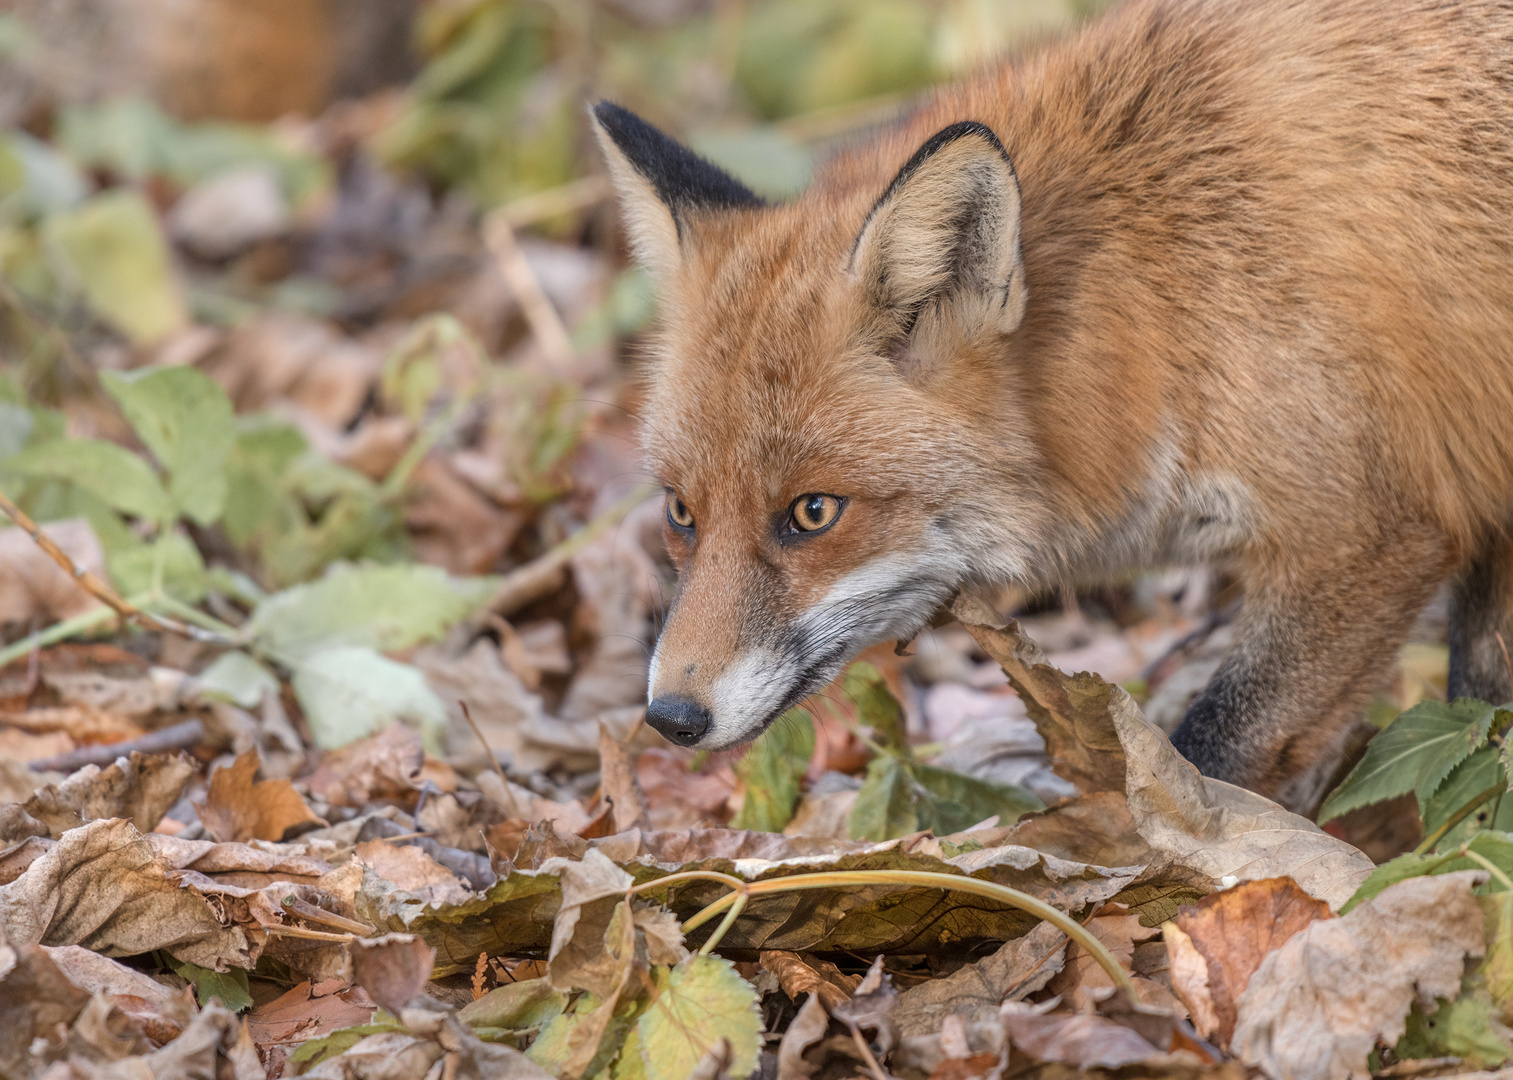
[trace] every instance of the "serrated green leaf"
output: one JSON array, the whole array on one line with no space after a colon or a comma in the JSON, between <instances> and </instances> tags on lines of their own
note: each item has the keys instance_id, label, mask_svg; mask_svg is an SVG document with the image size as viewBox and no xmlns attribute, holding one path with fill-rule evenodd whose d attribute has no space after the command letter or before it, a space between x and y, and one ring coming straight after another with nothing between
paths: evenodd
<instances>
[{"instance_id":1,"label":"serrated green leaf","mask_svg":"<svg viewBox=\"0 0 1513 1080\"><path fill-rule=\"evenodd\" d=\"M915 763L908 766L915 780L931 796L919 798L916 812L920 828L930 829L939 837L969 828L997 814L1001 825L1010 824L1024 814L1044 809L1044 803L1029 790L1015 785L984 780L934 766Z\"/></svg>"},{"instance_id":2,"label":"serrated green leaf","mask_svg":"<svg viewBox=\"0 0 1513 1080\"><path fill-rule=\"evenodd\" d=\"M589 1059L580 1074L589 1077L599 1076L615 1058L632 1028L631 1019L623 1015L605 1015L602 1001L593 994L584 994L575 1003L571 1012L561 1014L549 1020L527 1051L527 1056L553 1074L561 1074L570 1061Z\"/></svg>"},{"instance_id":3,"label":"serrated green leaf","mask_svg":"<svg viewBox=\"0 0 1513 1080\"><path fill-rule=\"evenodd\" d=\"M1365 755L1339 787L1329 795L1320 812L1319 821L1325 822L1345 812L1413 791L1423 808L1450 772L1484 742L1497 709L1484 702L1459 698L1451 703L1423 702L1404 712L1368 744Z\"/></svg>"},{"instance_id":4,"label":"serrated green leaf","mask_svg":"<svg viewBox=\"0 0 1513 1080\"><path fill-rule=\"evenodd\" d=\"M265 667L245 652L233 650L224 653L196 677L201 698L230 702L245 708L253 708L261 702L266 691L278 692L278 679Z\"/></svg>"},{"instance_id":5,"label":"serrated green leaf","mask_svg":"<svg viewBox=\"0 0 1513 1080\"><path fill-rule=\"evenodd\" d=\"M187 309L171 268L168 247L153 209L142 195L127 189L117 189L93 197L75 209L49 216L43 225L43 235L60 258L91 308L106 322L138 344L157 342L188 323Z\"/></svg>"},{"instance_id":6,"label":"serrated green leaf","mask_svg":"<svg viewBox=\"0 0 1513 1080\"><path fill-rule=\"evenodd\" d=\"M67 481L93 494L118 511L154 522L167 522L174 517L173 503L152 469L143 459L113 443L89 439L61 439L30 446L0 462L0 471L34 477Z\"/></svg>"},{"instance_id":7,"label":"serrated green leaf","mask_svg":"<svg viewBox=\"0 0 1513 1080\"><path fill-rule=\"evenodd\" d=\"M882 754L869 762L866 778L858 792L850 814L848 827L851 839L879 841L915 832L918 828L912 779L904 762L892 754Z\"/></svg>"},{"instance_id":8,"label":"serrated green leaf","mask_svg":"<svg viewBox=\"0 0 1513 1080\"><path fill-rule=\"evenodd\" d=\"M1421 811L1424 833L1428 835L1435 832L1479 795L1495 786L1507 787L1507 777L1500 759L1501 749L1495 746L1484 746L1456 766ZM1442 837L1436 846L1441 850L1449 849L1482 828L1491 827L1495 801L1486 803L1479 811L1470 815Z\"/></svg>"},{"instance_id":9,"label":"serrated green leaf","mask_svg":"<svg viewBox=\"0 0 1513 1080\"><path fill-rule=\"evenodd\" d=\"M1512 1033L1501 1023L1496 1007L1481 976L1471 975L1464 979L1461 992L1452 1002L1441 998L1435 1011L1427 1014L1418 1002L1414 1003L1406 1022L1406 1030L1394 1049L1400 1060L1439 1058L1448 1056L1462 1059L1465 1064L1473 1068L1499 1067L1510 1055L1509 1040Z\"/></svg>"},{"instance_id":10,"label":"serrated green leaf","mask_svg":"<svg viewBox=\"0 0 1513 1080\"><path fill-rule=\"evenodd\" d=\"M234 1012L241 1012L253 1004L246 970L234 967L223 973L170 958L170 963L176 973L195 985L197 1000L201 1006L207 1005L213 998L219 998L224 1006Z\"/></svg>"},{"instance_id":11,"label":"serrated green leaf","mask_svg":"<svg viewBox=\"0 0 1513 1080\"><path fill-rule=\"evenodd\" d=\"M1480 863L1452 852L1440 855L1407 853L1380 865L1370 874L1340 910L1342 916L1361 903L1374 897L1393 884L1418 876L1484 868ZM1505 873L1513 877L1513 835L1501 831L1484 830L1471 837L1466 846L1491 862Z\"/></svg>"},{"instance_id":12,"label":"serrated green leaf","mask_svg":"<svg viewBox=\"0 0 1513 1080\"><path fill-rule=\"evenodd\" d=\"M418 721L431 746L435 746L447 720L446 709L417 668L388 659L366 646L337 645L319 649L294 663L292 685L317 746L328 749L339 747L364 737L396 721L407 719Z\"/></svg>"},{"instance_id":13,"label":"serrated green leaf","mask_svg":"<svg viewBox=\"0 0 1513 1080\"><path fill-rule=\"evenodd\" d=\"M717 956L695 956L672 969L654 968L652 1000L637 1024L647 1080L685 1080L709 1049L722 1038L729 1039L732 1055L729 1075L746 1076L756 1068L762 1029L756 992L735 970L731 962Z\"/></svg>"},{"instance_id":14,"label":"serrated green leaf","mask_svg":"<svg viewBox=\"0 0 1513 1080\"><path fill-rule=\"evenodd\" d=\"M450 626L474 612L493 594L493 578L455 578L432 565L366 565L335 566L320 580L275 594L257 608L246 627L258 640L281 655L297 657L313 649L337 644L358 645L381 651L393 651L440 637Z\"/></svg>"},{"instance_id":15,"label":"serrated green leaf","mask_svg":"<svg viewBox=\"0 0 1513 1080\"><path fill-rule=\"evenodd\" d=\"M799 796L800 782L814 753L815 737L812 718L806 713L796 709L784 714L757 740L735 766L735 771L746 783L746 791L740 812L732 822L732 828L779 833L792 818Z\"/></svg>"},{"instance_id":16,"label":"serrated green leaf","mask_svg":"<svg viewBox=\"0 0 1513 1080\"><path fill-rule=\"evenodd\" d=\"M180 513L206 527L221 517L227 498L226 462L236 440L235 420L231 402L221 387L197 369L186 367L145 369L127 374L102 371L101 380L145 445L169 475L168 491Z\"/></svg>"}]
</instances>

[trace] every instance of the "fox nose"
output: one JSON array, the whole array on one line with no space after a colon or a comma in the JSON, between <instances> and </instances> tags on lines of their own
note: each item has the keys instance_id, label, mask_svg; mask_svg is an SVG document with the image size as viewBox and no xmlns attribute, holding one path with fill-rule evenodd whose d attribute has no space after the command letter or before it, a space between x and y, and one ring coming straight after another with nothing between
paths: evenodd
<instances>
[{"instance_id":1,"label":"fox nose","mask_svg":"<svg viewBox=\"0 0 1513 1080\"><path fill-rule=\"evenodd\" d=\"M668 695L662 695L653 700L647 708L645 719L650 726L670 741L682 746L693 746L705 735L711 725L711 716L706 708L690 699Z\"/></svg>"}]
</instances>

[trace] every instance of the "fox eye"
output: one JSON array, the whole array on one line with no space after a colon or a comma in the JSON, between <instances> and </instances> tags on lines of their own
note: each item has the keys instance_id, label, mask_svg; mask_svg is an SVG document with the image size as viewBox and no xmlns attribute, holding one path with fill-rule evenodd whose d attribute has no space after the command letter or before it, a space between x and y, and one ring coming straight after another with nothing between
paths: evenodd
<instances>
[{"instance_id":1,"label":"fox eye","mask_svg":"<svg viewBox=\"0 0 1513 1080\"><path fill-rule=\"evenodd\" d=\"M666 513L669 523L679 529L691 529L694 525L694 518L681 499L669 491L666 501Z\"/></svg>"},{"instance_id":2,"label":"fox eye","mask_svg":"<svg viewBox=\"0 0 1513 1080\"><path fill-rule=\"evenodd\" d=\"M818 532L831 526L839 516L844 506L843 500L835 496L816 493L811 493L799 497L791 507L790 518L793 529L799 532Z\"/></svg>"}]
</instances>

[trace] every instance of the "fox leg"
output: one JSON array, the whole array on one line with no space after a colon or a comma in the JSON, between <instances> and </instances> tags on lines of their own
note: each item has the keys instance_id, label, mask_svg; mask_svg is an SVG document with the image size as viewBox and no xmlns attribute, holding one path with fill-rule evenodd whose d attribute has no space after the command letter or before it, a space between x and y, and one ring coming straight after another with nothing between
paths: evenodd
<instances>
[{"instance_id":1,"label":"fox leg","mask_svg":"<svg viewBox=\"0 0 1513 1080\"><path fill-rule=\"evenodd\" d=\"M1247 558L1244 602L1238 625L1239 640L1172 736L1173 745L1206 775L1257 790L1302 813L1311 814L1321 800L1351 737L1352 724L1392 663L1412 623L1447 571L1443 539L1417 526L1350 547L1324 538L1283 551L1257 552Z\"/></svg>"},{"instance_id":2,"label":"fox leg","mask_svg":"<svg viewBox=\"0 0 1513 1080\"><path fill-rule=\"evenodd\" d=\"M1501 705L1513 698L1506 648L1513 651L1513 538L1505 534L1490 538L1453 583L1450 613L1450 659L1448 697L1473 697Z\"/></svg>"}]
</instances>

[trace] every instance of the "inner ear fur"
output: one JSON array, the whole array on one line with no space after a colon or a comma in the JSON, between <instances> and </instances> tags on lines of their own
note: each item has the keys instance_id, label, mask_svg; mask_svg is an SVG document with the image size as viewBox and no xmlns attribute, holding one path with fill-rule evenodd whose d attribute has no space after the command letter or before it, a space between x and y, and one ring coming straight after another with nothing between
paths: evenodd
<instances>
[{"instance_id":1,"label":"inner ear fur","mask_svg":"<svg viewBox=\"0 0 1513 1080\"><path fill-rule=\"evenodd\" d=\"M678 268L687 236L689 215L699 211L761 207L764 201L742 183L625 108L603 100L590 109L591 120L620 200L628 236L637 260L659 278L665 278Z\"/></svg>"},{"instance_id":2,"label":"inner ear fur","mask_svg":"<svg viewBox=\"0 0 1513 1080\"><path fill-rule=\"evenodd\" d=\"M943 129L926 142L903 167L870 212L853 246L848 268L876 306L894 315L900 336L918 338L948 320L959 333L1012 332L1023 318L1027 298L1020 244L1021 201L1018 180L1006 151L991 129L977 122L962 122Z\"/></svg>"}]
</instances>

